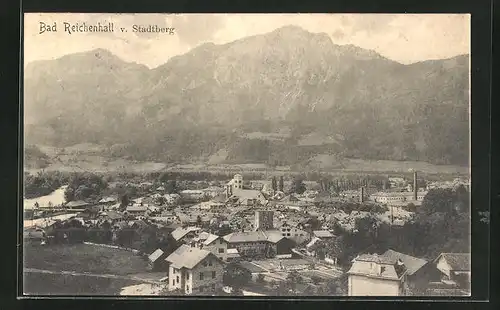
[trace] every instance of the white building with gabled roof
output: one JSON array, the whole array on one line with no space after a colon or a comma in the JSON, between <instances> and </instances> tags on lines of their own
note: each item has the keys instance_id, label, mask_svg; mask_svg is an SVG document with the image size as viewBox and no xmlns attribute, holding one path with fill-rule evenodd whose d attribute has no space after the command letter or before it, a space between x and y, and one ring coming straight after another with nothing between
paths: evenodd
<instances>
[{"instance_id":1,"label":"white building with gabled roof","mask_svg":"<svg viewBox=\"0 0 500 310\"><path fill-rule=\"evenodd\" d=\"M224 263L210 251L185 245L181 245L178 249L168 256L165 260L170 264L169 268L168 287L169 291L180 290L181 293L191 295L203 295L207 294L214 295L223 287L223 269Z\"/></svg>"}]
</instances>

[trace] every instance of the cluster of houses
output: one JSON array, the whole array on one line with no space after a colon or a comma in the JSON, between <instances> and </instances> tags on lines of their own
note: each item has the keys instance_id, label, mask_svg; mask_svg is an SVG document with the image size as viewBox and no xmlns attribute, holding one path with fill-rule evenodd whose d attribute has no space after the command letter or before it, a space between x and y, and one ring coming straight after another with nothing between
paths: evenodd
<instances>
[{"instance_id":1,"label":"cluster of houses","mask_svg":"<svg viewBox=\"0 0 500 310\"><path fill-rule=\"evenodd\" d=\"M253 275L262 274L274 280L284 280L283 270L299 270L311 272L312 262L320 264L323 268L319 275L338 276L337 259L327 255L319 259L316 251L318 247L335 237L330 223L336 223L347 229L354 229L355 219L369 213L355 211L348 214L339 210L329 215L314 203L330 198L315 191L308 190L302 194L288 194L265 187L260 189L247 188L241 175L237 174L224 187L212 186L202 189L183 190L176 194L162 194L160 190L150 196L132 200L124 211L115 197L102 198L96 206L82 201L74 201L65 205L68 209L82 212L64 216L64 220L73 219L81 220L84 225L97 225L106 221L117 227L139 225L144 218L162 228L167 227L172 237L180 246L170 254L164 249L157 249L148 256L153 270L168 272L168 289L186 294L215 294L223 287L222 278L225 264L234 262L246 267ZM467 278L470 283L470 254L444 253L434 260L429 261L390 250L380 255L364 253L355 258L349 271L348 294L352 296L382 295L387 296L412 294L416 292L431 295L446 291L455 294L467 294ZM426 192L417 188L414 174L414 187L408 187L409 191L395 192L386 191L369 193L365 188L355 191L342 193L342 199L367 200L381 204L393 205L404 203L422 201ZM39 223L25 224L25 238L32 240L45 239L45 229L57 221L44 219ZM214 228L224 229L224 233L214 234ZM392 181L399 186L398 180Z\"/></svg>"}]
</instances>

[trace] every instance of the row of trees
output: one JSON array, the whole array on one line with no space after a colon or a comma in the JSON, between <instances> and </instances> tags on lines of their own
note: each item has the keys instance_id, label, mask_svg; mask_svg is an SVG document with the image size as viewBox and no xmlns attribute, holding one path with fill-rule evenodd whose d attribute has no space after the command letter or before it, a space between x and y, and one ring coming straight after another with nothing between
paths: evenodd
<instances>
[{"instance_id":1,"label":"row of trees","mask_svg":"<svg viewBox=\"0 0 500 310\"><path fill-rule=\"evenodd\" d=\"M108 186L108 185L104 178L100 175L92 173L82 173L80 174L73 174L70 178L66 189L64 194L65 196L65 200L68 202L75 200L97 200L101 196L103 192Z\"/></svg>"},{"instance_id":2,"label":"row of trees","mask_svg":"<svg viewBox=\"0 0 500 310\"><path fill-rule=\"evenodd\" d=\"M24 196L29 199L50 194L52 192L68 182L69 177L67 174L55 171L45 172L41 171L33 175L29 173L25 174L24 183Z\"/></svg>"},{"instance_id":3,"label":"row of trees","mask_svg":"<svg viewBox=\"0 0 500 310\"><path fill-rule=\"evenodd\" d=\"M276 177L274 175L272 178L272 187L273 191L278 191L278 190L282 192L284 191L284 180L283 176L280 176L279 180L279 184Z\"/></svg>"},{"instance_id":4,"label":"row of trees","mask_svg":"<svg viewBox=\"0 0 500 310\"><path fill-rule=\"evenodd\" d=\"M98 225L94 225L87 227L77 220L72 220L64 222L59 222L55 224L48 234L51 242L56 244L67 243L71 244L80 243L85 241L103 244L114 244L119 246L132 248L148 254L159 248L169 253L173 252L179 245L171 236L169 232L159 229L155 226L145 222L144 225L138 225L130 227L113 228L109 222L105 221Z\"/></svg>"}]
</instances>

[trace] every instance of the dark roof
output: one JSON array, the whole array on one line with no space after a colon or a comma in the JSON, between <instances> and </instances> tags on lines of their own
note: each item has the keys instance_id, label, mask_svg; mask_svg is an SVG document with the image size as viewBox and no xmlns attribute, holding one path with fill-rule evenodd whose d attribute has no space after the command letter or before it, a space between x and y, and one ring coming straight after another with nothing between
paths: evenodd
<instances>
[{"instance_id":1,"label":"dark roof","mask_svg":"<svg viewBox=\"0 0 500 310\"><path fill-rule=\"evenodd\" d=\"M428 263L428 261L424 259L418 258L408 255L394 251L390 249L385 252L382 256L388 258L390 262L391 261L397 261L398 259L402 261L407 269L408 275L412 275L426 264Z\"/></svg>"},{"instance_id":2,"label":"dark roof","mask_svg":"<svg viewBox=\"0 0 500 310\"><path fill-rule=\"evenodd\" d=\"M452 270L457 271L470 271L471 267L470 258L470 253L441 253L437 260L441 257L446 261Z\"/></svg>"}]
</instances>

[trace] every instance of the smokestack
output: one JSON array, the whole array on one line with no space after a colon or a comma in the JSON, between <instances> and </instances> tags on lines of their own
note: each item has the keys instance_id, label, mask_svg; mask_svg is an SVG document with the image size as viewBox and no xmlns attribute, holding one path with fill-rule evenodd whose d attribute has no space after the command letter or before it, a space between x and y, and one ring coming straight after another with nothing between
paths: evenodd
<instances>
[{"instance_id":1,"label":"smokestack","mask_svg":"<svg viewBox=\"0 0 500 310\"><path fill-rule=\"evenodd\" d=\"M417 180L417 173L418 172L414 171L413 176L413 191L414 189L413 198L415 202L417 199L417 193L418 189Z\"/></svg>"},{"instance_id":2,"label":"smokestack","mask_svg":"<svg viewBox=\"0 0 500 310\"><path fill-rule=\"evenodd\" d=\"M364 201L364 188L362 185L360 189L360 195L359 200L362 204Z\"/></svg>"}]
</instances>

